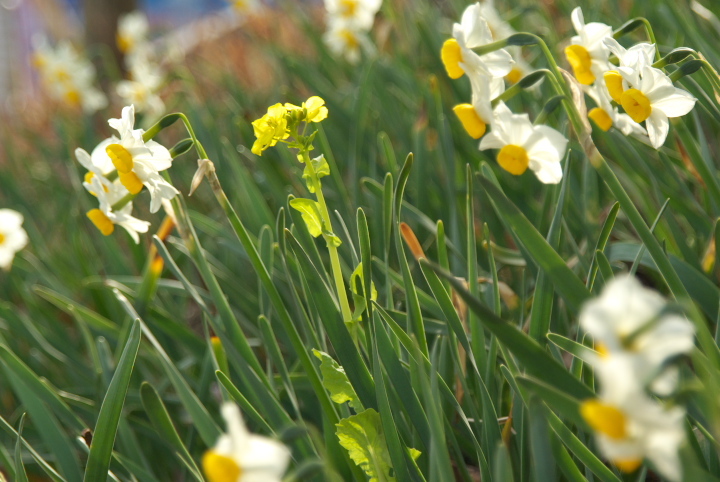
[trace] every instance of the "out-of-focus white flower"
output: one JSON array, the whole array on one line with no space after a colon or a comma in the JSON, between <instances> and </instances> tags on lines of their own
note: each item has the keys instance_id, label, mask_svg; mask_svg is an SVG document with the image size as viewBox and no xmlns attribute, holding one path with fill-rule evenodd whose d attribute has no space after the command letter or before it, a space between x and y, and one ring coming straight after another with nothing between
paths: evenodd
<instances>
[{"instance_id":1,"label":"out-of-focus white flower","mask_svg":"<svg viewBox=\"0 0 720 482\"><path fill-rule=\"evenodd\" d=\"M229 0L229 4L230 3L234 12L240 15L245 15L257 10L260 6L259 0Z\"/></svg>"},{"instance_id":2,"label":"out-of-focus white flower","mask_svg":"<svg viewBox=\"0 0 720 482\"><path fill-rule=\"evenodd\" d=\"M658 69L646 66L639 70L622 67L617 69L630 88L623 91L620 97L620 103L627 114L637 123L645 121L645 125L652 146L657 149L665 142L669 129L668 117L678 117L687 114L694 106L697 99L687 92L674 86L670 78Z\"/></svg>"},{"instance_id":3,"label":"out-of-focus white flower","mask_svg":"<svg viewBox=\"0 0 720 482\"><path fill-rule=\"evenodd\" d=\"M60 42L55 48L51 47L45 38L37 36L34 40L33 63L40 74L43 85L48 94L54 99L76 107L80 107L84 112L93 113L107 105L107 99L103 93L94 86L95 78L95 68L89 60L78 53L69 42Z\"/></svg>"},{"instance_id":4,"label":"out-of-focus white flower","mask_svg":"<svg viewBox=\"0 0 720 482\"><path fill-rule=\"evenodd\" d=\"M512 57L506 50L502 49L480 56L471 50L493 42L493 38L487 22L481 15L480 4L473 4L466 8L459 23L455 23L453 27L453 38L446 40L441 49L441 57L449 77L456 79L467 73L469 77L481 75L496 77L503 77L511 71L513 63Z\"/></svg>"},{"instance_id":5,"label":"out-of-focus white flower","mask_svg":"<svg viewBox=\"0 0 720 482\"><path fill-rule=\"evenodd\" d=\"M690 352L694 345L694 326L684 316L666 311L667 303L657 292L643 287L631 274L616 277L605 286L600 296L585 303L580 313L579 320L583 329L593 337L601 357L623 354L632 360L632 373L635 380L644 387L662 370L666 361L676 356ZM603 361L589 359L594 366Z\"/></svg>"},{"instance_id":6,"label":"out-of-focus white flower","mask_svg":"<svg viewBox=\"0 0 720 482\"><path fill-rule=\"evenodd\" d=\"M592 119L601 130L608 131L612 126L621 131L626 136L632 135L641 138L647 138L647 132L642 126L634 121L627 114L619 113L617 107L613 106L608 92L603 80L598 80L593 86L583 86L585 91L595 102L597 106L588 112L588 117Z\"/></svg>"},{"instance_id":7,"label":"out-of-focus white flower","mask_svg":"<svg viewBox=\"0 0 720 482\"><path fill-rule=\"evenodd\" d=\"M543 125L536 126L531 123L527 114L513 114L505 104L501 102L495 109L492 125L492 132L484 137L479 146L480 150L491 149L500 149L496 158L502 168L515 175L520 175L530 168L542 183L557 184L562 178L562 169L559 163L565 154L568 140L560 133L551 127Z\"/></svg>"},{"instance_id":8,"label":"out-of-focus white flower","mask_svg":"<svg viewBox=\"0 0 720 482\"><path fill-rule=\"evenodd\" d=\"M640 466L646 457L663 476L672 481L679 481L681 477L681 469L678 451L679 447L684 440L684 410L679 407L667 408L644 392L642 386L634 376L636 360L631 356L621 353L604 356L602 362L592 365L599 380L601 389L598 398L583 401L580 408L582 416L593 429L601 452L615 465L624 472L633 472Z\"/></svg>"},{"instance_id":9,"label":"out-of-focus white flower","mask_svg":"<svg viewBox=\"0 0 720 482\"><path fill-rule=\"evenodd\" d=\"M120 181L130 193L135 194L139 193L146 186L151 196L150 212L156 212L160 209L163 199L171 199L180 192L158 173L172 166L172 157L169 151L163 146L152 140L145 142L143 139L144 129L134 129L134 107L131 105L123 108L121 119L110 119L108 124L120 134L119 138L114 136L102 142L93 152L92 159L102 158L102 147L118 172ZM104 160L96 159L94 165L107 164Z\"/></svg>"},{"instance_id":10,"label":"out-of-focus white flower","mask_svg":"<svg viewBox=\"0 0 720 482\"><path fill-rule=\"evenodd\" d=\"M487 125L492 123L493 117L493 113L491 101L498 96L504 91L504 83L502 78L493 78L486 76L476 76L470 78L472 89L472 104L460 104L454 107L453 110L461 122L468 134L475 139L478 139L484 135Z\"/></svg>"},{"instance_id":11,"label":"out-of-focus white flower","mask_svg":"<svg viewBox=\"0 0 720 482\"><path fill-rule=\"evenodd\" d=\"M19 212L9 209L0 209L0 268L4 270L9 270L13 261L15 254L26 246L28 241L28 236L22 226L24 218Z\"/></svg>"},{"instance_id":12,"label":"out-of-focus white flower","mask_svg":"<svg viewBox=\"0 0 720 482\"><path fill-rule=\"evenodd\" d=\"M611 68L608 59L610 51L603 41L607 38L612 36L612 27L598 22L593 22L585 24L581 8L577 6L571 14L572 22L577 34L571 38L571 45L565 48L565 53L577 79L581 84L590 85L605 72Z\"/></svg>"},{"instance_id":13,"label":"out-of-focus white flower","mask_svg":"<svg viewBox=\"0 0 720 482\"><path fill-rule=\"evenodd\" d=\"M129 67L130 79L119 81L116 87L116 92L125 105L133 105L138 112L143 112L153 119L161 115L166 108L158 93L164 81L164 76L160 68L152 59L148 50L139 50L125 58Z\"/></svg>"},{"instance_id":14,"label":"out-of-focus white flower","mask_svg":"<svg viewBox=\"0 0 720 482\"><path fill-rule=\"evenodd\" d=\"M215 446L204 454L202 463L205 474L209 482L280 482L290 460L290 451L285 445L273 439L249 433L245 425L239 410L234 403L224 403L221 409L227 425L228 433L221 435Z\"/></svg>"},{"instance_id":15,"label":"out-of-focus white flower","mask_svg":"<svg viewBox=\"0 0 720 482\"><path fill-rule=\"evenodd\" d=\"M146 43L149 31L149 23L147 17L142 11L137 10L120 16L118 23L116 41L120 51L127 54L133 51Z\"/></svg>"},{"instance_id":16,"label":"out-of-focus white flower","mask_svg":"<svg viewBox=\"0 0 720 482\"><path fill-rule=\"evenodd\" d=\"M374 22L374 18L381 6L383 0L325 0L325 6L328 14L331 18L343 21L349 28L359 31L367 31L371 29Z\"/></svg>"},{"instance_id":17,"label":"out-of-focus white flower","mask_svg":"<svg viewBox=\"0 0 720 482\"><path fill-rule=\"evenodd\" d=\"M342 56L350 63L355 64L360 60L361 52L365 52L372 51L373 47L368 37L363 31L355 29L348 23L340 19L331 18L328 25L328 29L323 36L323 40L330 50L335 56Z\"/></svg>"}]
</instances>

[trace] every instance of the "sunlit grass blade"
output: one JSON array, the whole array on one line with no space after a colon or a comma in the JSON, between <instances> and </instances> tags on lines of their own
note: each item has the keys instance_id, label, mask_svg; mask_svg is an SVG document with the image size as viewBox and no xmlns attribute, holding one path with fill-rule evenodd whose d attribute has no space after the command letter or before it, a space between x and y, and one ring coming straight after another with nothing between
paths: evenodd
<instances>
[{"instance_id":1,"label":"sunlit grass blade","mask_svg":"<svg viewBox=\"0 0 720 482\"><path fill-rule=\"evenodd\" d=\"M139 320L134 320L130 334L102 404L95 427L93 439L84 476L84 481L93 481L104 480L107 476L118 426L136 359L141 339L141 328Z\"/></svg>"},{"instance_id":2,"label":"sunlit grass blade","mask_svg":"<svg viewBox=\"0 0 720 482\"><path fill-rule=\"evenodd\" d=\"M138 316L134 309L127 299L118 292L114 292L119 302L132 319L137 319L144 335L157 352L159 360L176 391L182 403L192 419L197 430L206 446L212 446L222 432L209 414L206 407L202 404L190 387L178 369L167 354L165 350L150 330Z\"/></svg>"},{"instance_id":3,"label":"sunlit grass blade","mask_svg":"<svg viewBox=\"0 0 720 482\"><path fill-rule=\"evenodd\" d=\"M18 424L17 435L14 452L14 474L16 482L28 482L28 479L22 459L22 444L21 444L23 428L25 419L25 413L23 413Z\"/></svg>"}]
</instances>

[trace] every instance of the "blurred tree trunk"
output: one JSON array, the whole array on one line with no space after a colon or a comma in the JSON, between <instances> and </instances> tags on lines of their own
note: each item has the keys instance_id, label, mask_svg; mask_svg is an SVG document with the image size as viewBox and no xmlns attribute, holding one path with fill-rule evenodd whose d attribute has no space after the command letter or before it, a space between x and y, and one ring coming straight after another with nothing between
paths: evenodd
<instances>
[{"instance_id":1,"label":"blurred tree trunk","mask_svg":"<svg viewBox=\"0 0 720 482\"><path fill-rule=\"evenodd\" d=\"M137 8L137 0L83 0L83 6L85 18L85 28L86 44L89 46L94 45L98 46L102 44L108 47L112 54L118 66L122 68L122 56L116 44L117 23L120 16L125 13L131 12Z\"/></svg>"}]
</instances>

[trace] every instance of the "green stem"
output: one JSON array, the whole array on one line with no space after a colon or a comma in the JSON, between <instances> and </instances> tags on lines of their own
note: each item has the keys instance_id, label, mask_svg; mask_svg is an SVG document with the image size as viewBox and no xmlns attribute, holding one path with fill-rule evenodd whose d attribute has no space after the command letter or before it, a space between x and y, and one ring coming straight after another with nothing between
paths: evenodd
<instances>
[{"instance_id":1,"label":"green stem","mask_svg":"<svg viewBox=\"0 0 720 482\"><path fill-rule=\"evenodd\" d=\"M350 308L339 258L337 247L331 243L327 243L328 250L330 257L333 277L341 308L343 319L346 323L352 322L352 312ZM323 222L327 230L334 232L332 226L330 215L324 197L321 184L307 151L303 150L301 153L308 170L312 184L314 188Z\"/></svg>"},{"instance_id":2,"label":"green stem","mask_svg":"<svg viewBox=\"0 0 720 482\"><path fill-rule=\"evenodd\" d=\"M134 194L128 193L126 195L111 206L111 210L113 211L117 211L121 209L136 198L139 194Z\"/></svg>"}]
</instances>

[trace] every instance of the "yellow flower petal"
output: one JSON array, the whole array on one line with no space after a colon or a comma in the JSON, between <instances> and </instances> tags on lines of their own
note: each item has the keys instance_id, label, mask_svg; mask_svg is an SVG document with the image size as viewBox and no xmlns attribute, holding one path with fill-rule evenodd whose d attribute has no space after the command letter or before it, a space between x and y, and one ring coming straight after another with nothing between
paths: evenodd
<instances>
[{"instance_id":1,"label":"yellow flower petal","mask_svg":"<svg viewBox=\"0 0 720 482\"><path fill-rule=\"evenodd\" d=\"M99 209L94 209L87 212L86 215L91 221L98 229L103 235L107 236L113 233L114 229L114 225L110 219Z\"/></svg>"},{"instance_id":2,"label":"yellow flower petal","mask_svg":"<svg viewBox=\"0 0 720 482\"><path fill-rule=\"evenodd\" d=\"M498 154L497 159L498 162L502 168L514 175L520 175L527 170L529 163L529 158L526 150L520 146L510 144L503 147Z\"/></svg>"},{"instance_id":3,"label":"yellow flower petal","mask_svg":"<svg viewBox=\"0 0 720 482\"><path fill-rule=\"evenodd\" d=\"M461 122L468 134L475 139L478 139L483 136L486 131L486 125L477 113L474 107L470 104L461 104L454 107L453 110Z\"/></svg>"},{"instance_id":4,"label":"yellow flower petal","mask_svg":"<svg viewBox=\"0 0 720 482\"><path fill-rule=\"evenodd\" d=\"M205 474L209 482L234 482L238 481L242 473L241 469L233 459L210 450L205 453L202 459L202 463Z\"/></svg>"},{"instance_id":5,"label":"yellow flower petal","mask_svg":"<svg viewBox=\"0 0 720 482\"><path fill-rule=\"evenodd\" d=\"M608 131L612 127L613 123L611 118L607 112L603 109L599 107L595 107L588 113L588 117L593 120L600 129L604 131Z\"/></svg>"},{"instance_id":6,"label":"yellow flower petal","mask_svg":"<svg viewBox=\"0 0 720 482\"><path fill-rule=\"evenodd\" d=\"M573 69L575 76L580 83L586 85L591 85L595 80L595 75L592 73L591 68L592 59L586 48L580 45L571 45L565 48L565 53L568 61Z\"/></svg>"},{"instance_id":7,"label":"yellow flower petal","mask_svg":"<svg viewBox=\"0 0 720 482\"><path fill-rule=\"evenodd\" d=\"M608 92L613 100L618 103L621 103L621 98L623 91L623 79L621 75L618 71L612 71L604 72L604 78L605 82Z\"/></svg>"},{"instance_id":8,"label":"yellow flower petal","mask_svg":"<svg viewBox=\"0 0 720 482\"><path fill-rule=\"evenodd\" d=\"M639 89L629 89L622 93L621 100L621 104L626 112L634 121L639 123L645 121L650 115L652 111L652 107L649 99Z\"/></svg>"},{"instance_id":9,"label":"yellow flower petal","mask_svg":"<svg viewBox=\"0 0 720 482\"><path fill-rule=\"evenodd\" d=\"M441 58L444 65L449 76L454 79L461 78L465 71L460 67L459 63L462 62L462 53L459 43L453 38L452 38L445 41L441 50Z\"/></svg>"},{"instance_id":10,"label":"yellow flower petal","mask_svg":"<svg viewBox=\"0 0 720 482\"><path fill-rule=\"evenodd\" d=\"M590 399L582 402L580 409L581 415L594 430L603 434L615 440L621 440L627 438L626 423L626 418L623 412L611 405L606 404L596 399Z\"/></svg>"},{"instance_id":11,"label":"yellow flower petal","mask_svg":"<svg viewBox=\"0 0 720 482\"><path fill-rule=\"evenodd\" d=\"M116 169L121 173L127 173L132 171L133 167L133 161L132 156L126 148L119 144L111 144L106 147L106 152L112 161Z\"/></svg>"}]
</instances>

